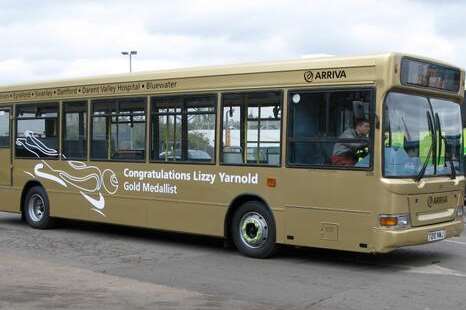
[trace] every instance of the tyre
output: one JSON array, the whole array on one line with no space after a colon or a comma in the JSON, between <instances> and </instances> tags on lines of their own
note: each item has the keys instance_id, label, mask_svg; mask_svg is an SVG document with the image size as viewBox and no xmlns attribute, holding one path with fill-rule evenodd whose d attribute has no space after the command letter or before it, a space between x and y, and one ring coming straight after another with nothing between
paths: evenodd
<instances>
[{"instance_id":1,"label":"tyre","mask_svg":"<svg viewBox=\"0 0 466 310\"><path fill-rule=\"evenodd\" d=\"M274 219L272 214L269 210L263 203L256 201L249 201L244 204L234 213L232 221L232 238L239 252L247 256L257 258L263 258L270 257L275 251L276 232Z\"/></svg>"},{"instance_id":2,"label":"tyre","mask_svg":"<svg viewBox=\"0 0 466 310\"><path fill-rule=\"evenodd\" d=\"M54 223L54 219L50 217L50 207L48 197L45 191L42 187L38 186L33 186L28 192L26 196L24 201L23 212L24 217L27 223L32 227L38 229L44 229L51 228Z\"/></svg>"}]
</instances>

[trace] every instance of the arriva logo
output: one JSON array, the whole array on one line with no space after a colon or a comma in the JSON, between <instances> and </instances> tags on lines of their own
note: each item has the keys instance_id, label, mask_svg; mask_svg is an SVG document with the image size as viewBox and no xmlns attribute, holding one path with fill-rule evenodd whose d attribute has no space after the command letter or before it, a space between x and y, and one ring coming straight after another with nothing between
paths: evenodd
<instances>
[{"instance_id":1,"label":"arriva logo","mask_svg":"<svg viewBox=\"0 0 466 310\"><path fill-rule=\"evenodd\" d=\"M438 197L429 196L427 200L427 204L429 208L432 208L434 205L439 204L444 204L448 203L448 196L436 196Z\"/></svg>"},{"instance_id":2,"label":"arriva logo","mask_svg":"<svg viewBox=\"0 0 466 310\"><path fill-rule=\"evenodd\" d=\"M347 76L345 70L327 70L313 71L309 70L304 73L304 78L306 82L310 83L314 81L323 80L340 79L347 78Z\"/></svg>"}]
</instances>

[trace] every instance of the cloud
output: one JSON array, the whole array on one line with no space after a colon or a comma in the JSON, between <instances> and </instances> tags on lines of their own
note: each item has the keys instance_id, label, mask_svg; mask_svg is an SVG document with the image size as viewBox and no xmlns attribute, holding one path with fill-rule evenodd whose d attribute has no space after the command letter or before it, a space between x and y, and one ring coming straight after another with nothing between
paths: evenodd
<instances>
[{"instance_id":1,"label":"cloud","mask_svg":"<svg viewBox=\"0 0 466 310\"><path fill-rule=\"evenodd\" d=\"M462 25L466 12L466 5L459 1L445 2L396 0L385 2L365 0L355 1L301 1L297 0L215 1L199 0L189 1L151 1L143 0L135 2L119 1L13 1L3 0L0 5L0 65L0 83L4 84L35 80L65 78L122 72L128 71L128 58L120 55L121 50L138 49L138 55L134 57L134 71L141 71L190 66L298 58L310 54L353 55L398 51L423 55L466 66L466 39L462 32Z\"/></svg>"}]
</instances>

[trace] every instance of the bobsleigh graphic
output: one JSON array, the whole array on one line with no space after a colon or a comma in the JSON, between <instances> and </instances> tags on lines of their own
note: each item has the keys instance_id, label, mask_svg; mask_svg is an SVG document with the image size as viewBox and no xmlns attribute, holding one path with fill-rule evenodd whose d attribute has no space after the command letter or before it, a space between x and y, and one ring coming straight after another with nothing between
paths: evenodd
<instances>
[{"instance_id":1,"label":"bobsleigh graphic","mask_svg":"<svg viewBox=\"0 0 466 310\"><path fill-rule=\"evenodd\" d=\"M105 192L113 196L118 190L119 183L115 173L111 169L102 170L94 166L88 166L86 163L78 161L66 161L73 172L73 175L63 170L55 169L43 159L42 161L34 166L33 172L24 172L34 178L40 178L52 181L66 188L70 187L77 189L82 196L91 204L92 210L104 216L105 203L105 199L102 193ZM49 148L38 139L37 139L32 131L25 131L24 138L17 138L16 145L23 147L38 158L42 155L49 157L54 157L66 159L66 157L62 155L56 150Z\"/></svg>"}]
</instances>

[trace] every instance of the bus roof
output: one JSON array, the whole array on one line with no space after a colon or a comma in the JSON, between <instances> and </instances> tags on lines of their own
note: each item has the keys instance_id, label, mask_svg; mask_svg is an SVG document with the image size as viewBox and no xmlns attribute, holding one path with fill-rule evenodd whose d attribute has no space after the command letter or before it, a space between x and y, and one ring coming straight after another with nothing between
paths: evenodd
<instances>
[{"instance_id":1,"label":"bus roof","mask_svg":"<svg viewBox=\"0 0 466 310\"><path fill-rule=\"evenodd\" d=\"M197 67L168 70L152 71L97 76L74 79L70 79L47 81L43 81L36 83L17 84L0 87L0 92L13 91L18 91L54 87L63 87L104 83L120 83L136 81L200 77L230 75L235 75L255 73L280 72L308 69L322 69L339 67L344 68L366 66L374 66L378 62L388 61L389 57L400 56L408 56L454 67L456 66L419 56L396 53L387 53L385 54L351 57L338 57L308 58L275 62L253 63L216 66Z\"/></svg>"}]
</instances>

